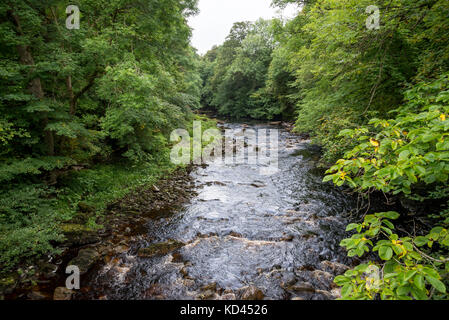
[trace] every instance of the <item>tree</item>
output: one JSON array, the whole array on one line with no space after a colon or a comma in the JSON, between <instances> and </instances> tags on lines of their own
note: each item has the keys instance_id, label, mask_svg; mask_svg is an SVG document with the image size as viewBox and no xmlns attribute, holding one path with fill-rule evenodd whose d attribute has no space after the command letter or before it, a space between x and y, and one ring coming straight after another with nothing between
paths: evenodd
<instances>
[{"instance_id":1,"label":"tree","mask_svg":"<svg viewBox=\"0 0 449 320\"><path fill-rule=\"evenodd\" d=\"M75 1L81 12L80 30L65 27L67 2L58 0L42 1L32 0L2 1L0 5L0 180L4 186L0 188L0 244L2 271L12 267L19 259L46 252L52 247L48 242L59 237L58 222L68 218L54 209L54 202L64 188L60 178L74 167L87 167L100 163L124 161L136 165L168 156L168 139L171 129L186 125L192 117L191 108L199 108L201 85L199 73L199 59L189 44L191 31L186 22L187 17L197 12L197 0L103 0L97 1L83 0ZM76 203L70 205L76 209Z\"/></svg>"}]
</instances>

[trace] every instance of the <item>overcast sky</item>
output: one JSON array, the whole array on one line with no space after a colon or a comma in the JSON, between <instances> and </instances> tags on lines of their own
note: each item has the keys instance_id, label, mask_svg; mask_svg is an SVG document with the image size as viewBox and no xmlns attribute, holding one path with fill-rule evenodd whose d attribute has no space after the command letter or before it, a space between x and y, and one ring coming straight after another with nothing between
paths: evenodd
<instances>
[{"instance_id":1,"label":"overcast sky","mask_svg":"<svg viewBox=\"0 0 449 320\"><path fill-rule=\"evenodd\" d=\"M199 6L200 12L197 16L189 18L189 24L193 29L192 45L197 48L199 54L204 54L215 45L219 45L223 43L231 28L234 22L245 21L254 21L260 18L268 19L281 15L287 17L293 17L295 12L299 10L294 6L287 7L283 12L276 8L270 8L271 0L199 0Z\"/></svg>"}]
</instances>

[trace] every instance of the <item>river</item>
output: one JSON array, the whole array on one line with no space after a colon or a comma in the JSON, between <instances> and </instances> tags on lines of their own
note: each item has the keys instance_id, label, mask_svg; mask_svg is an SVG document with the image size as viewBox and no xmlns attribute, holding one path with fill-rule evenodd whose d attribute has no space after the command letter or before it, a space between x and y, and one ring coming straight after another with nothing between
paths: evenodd
<instances>
[{"instance_id":1,"label":"river","mask_svg":"<svg viewBox=\"0 0 449 320\"><path fill-rule=\"evenodd\" d=\"M322 172L316 168L317 149L307 141L281 128L255 123L247 128L257 130L263 128L279 129L279 171L271 175L263 175L257 166L245 164L224 165L214 163L198 168L191 173L197 195L181 210L150 221L144 226L145 234L132 238L130 249L118 255L89 275L88 282L90 298L111 299L233 299L252 294L267 299L333 299L338 297L338 290L332 282L332 277L346 269L345 265L350 263L339 244L344 235L347 214L355 205L352 198L331 185L322 183ZM184 243L176 250L150 257L138 256L139 249L168 241L178 241ZM225 128L244 131L242 124L225 124Z\"/></svg>"}]
</instances>

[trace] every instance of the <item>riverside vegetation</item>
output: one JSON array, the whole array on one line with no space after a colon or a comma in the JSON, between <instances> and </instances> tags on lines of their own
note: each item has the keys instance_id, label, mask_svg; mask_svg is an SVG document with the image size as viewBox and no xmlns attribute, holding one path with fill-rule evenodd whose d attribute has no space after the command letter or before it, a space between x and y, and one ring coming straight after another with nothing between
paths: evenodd
<instances>
[{"instance_id":1,"label":"riverside vegetation","mask_svg":"<svg viewBox=\"0 0 449 320\"><path fill-rule=\"evenodd\" d=\"M185 18L196 12L196 1L174 1L76 1L82 13L80 30L70 30L65 27L67 1L3 1L0 5L1 28L0 125L1 160L0 169L0 264L2 274L17 268L18 264L32 261L36 256L57 253L55 243L63 240L63 225L84 211L94 212L87 220L87 227L102 228L97 222L107 204L139 186L154 183L161 175L174 169L169 159L171 130L181 127L192 127L192 120L201 120L191 112L199 107L201 80L197 71L199 58L189 44L190 31Z\"/></svg>"},{"instance_id":2,"label":"riverside vegetation","mask_svg":"<svg viewBox=\"0 0 449 320\"><path fill-rule=\"evenodd\" d=\"M189 127L196 117L191 110L201 108L227 118L296 121L295 131L308 134L324 150L319 164L328 170L324 179L340 187L350 188L359 195L361 208L346 229L353 235L341 242L350 257L359 257L360 265L335 278L343 299L446 299L449 280L449 186L449 2L442 0L320 0L274 0L273 5L282 7L293 2L303 8L292 20L277 19L235 23L225 42L200 57L189 44L190 31L185 18L197 12L197 0L75 1L82 11L81 30L68 30L64 27L66 2L60 1L42 2L31 0L0 3L1 26L0 123L1 162L0 169L0 263L4 274L39 256L57 253L57 243L63 241L63 226L78 216L84 207L95 208L85 223L91 228L100 228L101 215L108 204L141 186L149 186L175 166L169 163L170 131L180 127ZM380 12L379 28L366 28L367 6L376 5ZM371 202L383 202L392 211L372 212ZM211 127L213 122L202 118Z\"/></svg>"}]
</instances>

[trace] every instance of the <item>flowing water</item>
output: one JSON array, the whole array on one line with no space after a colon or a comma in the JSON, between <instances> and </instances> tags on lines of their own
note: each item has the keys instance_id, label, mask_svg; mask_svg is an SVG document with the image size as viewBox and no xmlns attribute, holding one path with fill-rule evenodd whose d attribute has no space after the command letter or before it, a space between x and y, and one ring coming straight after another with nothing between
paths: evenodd
<instances>
[{"instance_id":1,"label":"flowing water","mask_svg":"<svg viewBox=\"0 0 449 320\"><path fill-rule=\"evenodd\" d=\"M285 130L279 129L279 171L272 175L262 175L258 166L245 164L223 165L216 163L201 167L192 172L197 194L183 210L148 222L143 235L136 236L129 251L120 254L89 276L89 285L96 298L101 297L109 299L163 299L230 298L243 287L252 286L259 288L267 299L287 299L298 296L308 299L330 298L322 292L334 288L326 277L330 274L322 267L333 265L325 261L347 263L344 252L338 245L343 236L346 223L345 215L354 207L353 200L328 184L322 183L322 175L316 168L316 149L310 143ZM167 254L144 258L137 256L138 249L170 240L182 241L184 246ZM310 283L314 289L291 287L297 281ZM225 124L229 128L245 131L241 124ZM261 124L248 126L250 129L275 128ZM205 288L200 288L212 284L213 291L204 295Z\"/></svg>"}]
</instances>

